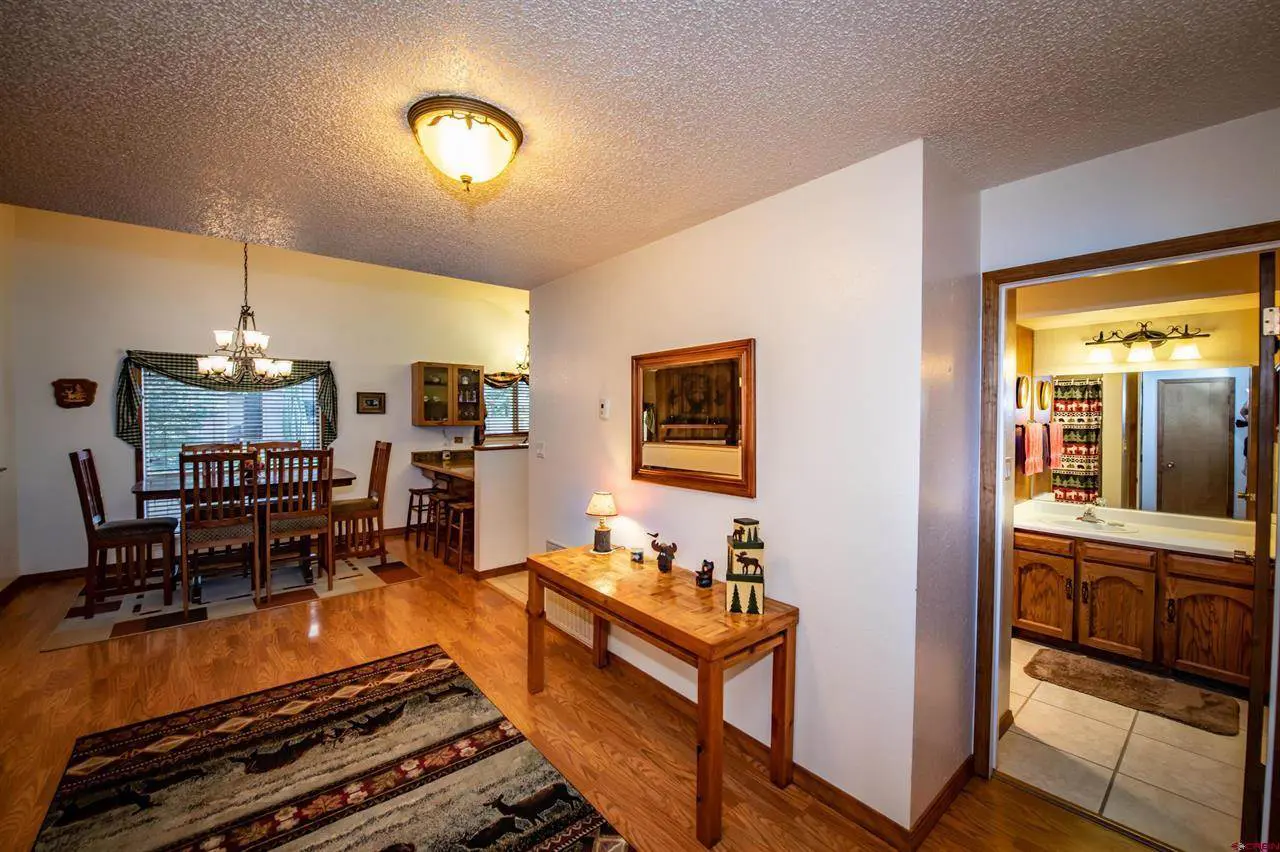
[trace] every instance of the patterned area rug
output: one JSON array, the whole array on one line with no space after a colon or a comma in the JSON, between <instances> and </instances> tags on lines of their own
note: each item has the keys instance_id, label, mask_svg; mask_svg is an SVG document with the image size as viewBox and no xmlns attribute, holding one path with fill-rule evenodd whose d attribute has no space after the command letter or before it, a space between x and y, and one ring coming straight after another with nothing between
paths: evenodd
<instances>
[{"instance_id":1,"label":"patterned area rug","mask_svg":"<svg viewBox=\"0 0 1280 852\"><path fill-rule=\"evenodd\" d=\"M203 584L200 604L192 604L184 620L180 595L176 590L173 604L164 606L162 591L156 590L109 598L97 605L93 618L84 619L84 596L79 593L40 650L47 651L199 622L241 615L268 608L306 602L332 596L343 595L419 578L419 572L402 562L390 561L382 567L377 557L338 560L333 591L328 591L326 579L318 572L314 583L307 582L298 563L273 567L273 593L271 602L254 603L250 578L235 571L212 575Z\"/></svg>"},{"instance_id":2,"label":"patterned area rug","mask_svg":"<svg viewBox=\"0 0 1280 852\"><path fill-rule=\"evenodd\" d=\"M411 852L476 849L621 852L631 848L581 794L542 756L438 646L428 647L318 677L78 739L35 845L34 850L183 850L211 852L274 848Z\"/></svg>"}]
</instances>

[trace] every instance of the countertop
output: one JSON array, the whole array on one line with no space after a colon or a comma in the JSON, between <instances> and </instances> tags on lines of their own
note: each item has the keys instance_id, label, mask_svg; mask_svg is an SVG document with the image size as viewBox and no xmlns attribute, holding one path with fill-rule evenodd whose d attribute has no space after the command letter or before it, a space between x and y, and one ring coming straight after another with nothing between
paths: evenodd
<instances>
[{"instance_id":1,"label":"countertop","mask_svg":"<svg viewBox=\"0 0 1280 852\"><path fill-rule=\"evenodd\" d=\"M1055 519L1075 519L1085 507L1027 501L1014 507L1014 530L1038 532L1052 535L1098 541L1124 546L1142 547L1230 559L1236 551L1254 552L1253 522L1193 517L1131 510L1104 508L1096 510L1099 518L1132 524L1138 529L1132 533L1110 532L1103 528L1095 530L1064 526L1054 523Z\"/></svg>"},{"instance_id":2,"label":"countertop","mask_svg":"<svg viewBox=\"0 0 1280 852\"><path fill-rule=\"evenodd\" d=\"M414 461L413 466L428 472L463 480L474 481L475 477L475 467L473 463L463 463L457 464Z\"/></svg>"}]
</instances>

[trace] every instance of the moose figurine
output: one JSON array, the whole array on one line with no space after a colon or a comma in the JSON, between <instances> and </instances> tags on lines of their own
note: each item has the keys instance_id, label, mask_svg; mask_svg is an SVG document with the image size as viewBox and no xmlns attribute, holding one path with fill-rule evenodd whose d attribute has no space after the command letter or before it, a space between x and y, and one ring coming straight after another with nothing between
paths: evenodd
<instances>
[{"instance_id":1,"label":"moose figurine","mask_svg":"<svg viewBox=\"0 0 1280 852\"><path fill-rule=\"evenodd\" d=\"M696 571L695 579L695 583L698 588L711 588L713 584L713 579L714 563L710 560L703 560L701 568Z\"/></svg>"},{"instance_id":2,"label":"moose figurine","mask_svg":"<svg viewBox=\"0 0 1280 852\"><path fill-rule=\"evenodd\" d=\"M657 562L658 570L663 573L667 573L671 571L673 563L673 559L677 549L677 543L663 543L659 541L657 537L660 533L647 533L652 539L651 548L658 553Z\"/></svg>"}]
</instances>

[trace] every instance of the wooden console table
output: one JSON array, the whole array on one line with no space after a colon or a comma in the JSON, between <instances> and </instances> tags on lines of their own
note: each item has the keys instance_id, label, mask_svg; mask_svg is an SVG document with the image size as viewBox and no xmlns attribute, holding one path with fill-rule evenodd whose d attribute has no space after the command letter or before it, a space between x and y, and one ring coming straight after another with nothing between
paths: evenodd
<instances>
[{"instance_id":1,"label":"wooden console table","mask_svg":"<svg viewBox=\"0 0 1280 852\"><path fill-rule=\"evenodd\" d=\"M761 615L730 615L725 612L725 584L717 581L711 589L696 588L692 572L678 567L668 574L658 573L655 562L633 563L624 549L607 556L596 556L586 546L528 556L528 692L540 693L545 686L545 589L549 589L586 608L594 617L594 651L596 667L608 665L607 637L610 624L615 624L698 669L697 754L697 838L707 847L713 846L721 837L723 753L723 698L725 669L773 654L771 747L771 780L784 788L792 780L792 757L797 608L768 599Z\"/></svg>"}]
</instances>

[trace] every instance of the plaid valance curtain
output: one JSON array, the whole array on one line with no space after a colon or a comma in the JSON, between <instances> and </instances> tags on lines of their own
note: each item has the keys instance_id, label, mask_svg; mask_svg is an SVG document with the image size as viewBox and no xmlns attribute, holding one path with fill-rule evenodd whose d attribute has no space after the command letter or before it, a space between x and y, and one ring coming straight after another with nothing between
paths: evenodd
<instances>
[{"instance_id":1,"label":"plaid valance curtain","mask_svg":"<svg viewBox=\"0 0 1280 852\"><path fill-rule=\"evenodd\" d=\"M142 431L139 416L142 397L140 383L142 370L150 370L187 385L223 392L253 393L290 386L318 377L317 401L322 421L321 445L328 447L337 437L337 386L329 361L293 360L292 374L286 378L257 382L254 377L241 371L235 382L224 382L200 375L197 369L197 355L191 354L152 352L129 350L121 363L116 390L116 436L138 449L142 448Z\"/></svg>"},{"instance_id":2,"label":"plaid valance curtain","mask_svg":"<svg viewBox=\"0 0 1280 852\"><path fill-rule=\"evenodd\" d=\"M528 384L529 380L529 376L523 373L503 372L496 373L488 373L484 375L484 382L486 386L501 389L509 388L522 381Z\"/></svg>"}]
</instances>

